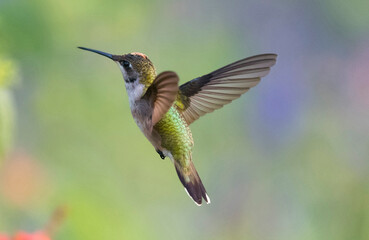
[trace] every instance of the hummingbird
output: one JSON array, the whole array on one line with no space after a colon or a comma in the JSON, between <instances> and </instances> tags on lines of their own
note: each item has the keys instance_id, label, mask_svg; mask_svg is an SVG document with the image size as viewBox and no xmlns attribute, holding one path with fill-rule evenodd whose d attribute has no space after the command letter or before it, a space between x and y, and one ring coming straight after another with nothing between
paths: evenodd
<instances>
[{"instance_id":1,"label":"hummingbird","mask_svg":"<svg viewBox=\"0 0 369 240\"><path fill-rule=\"evenodd\" d=\"M202 76L187 82L179 86L179 77L174 71L164 71L157 75L154 65L145 54L136 52L120 55L116 55L84 47L77 47L83 50L90 51L106 57L116 62L122 73L132 115L139 128L154 147L156 151L163 160L167 156L174 164L177 174L187 193L198 206L202 205L202 198L209 205L210 199L201 180L192 160L192 151L194 143L189 126L200 117L222 107L236 99L260 82L260 79L268 74L271 68L276 62L277 54L261 54L239 60Z\"/></svg>"}]
</instances>

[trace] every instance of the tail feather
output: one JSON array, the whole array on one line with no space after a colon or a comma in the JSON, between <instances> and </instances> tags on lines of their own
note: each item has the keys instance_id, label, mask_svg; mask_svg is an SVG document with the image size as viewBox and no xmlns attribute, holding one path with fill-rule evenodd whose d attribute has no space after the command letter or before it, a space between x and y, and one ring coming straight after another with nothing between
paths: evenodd
<instances>
[{"instance_id":1,"label":"tail feather","mask_svg":"<svg viewBox=\"0 0 369 240\"><path fill-rule=\"evenodd\" d=\"M176 171L181 182L185 188L185 189L188 194L199 207L202 203L203 198L208 205L210 203L210 199L208 196L200 178L192 162L193 161L191 161L189 166L183 167L180 164L176 163L175 164Z\"/></svg>"}]
</instances>

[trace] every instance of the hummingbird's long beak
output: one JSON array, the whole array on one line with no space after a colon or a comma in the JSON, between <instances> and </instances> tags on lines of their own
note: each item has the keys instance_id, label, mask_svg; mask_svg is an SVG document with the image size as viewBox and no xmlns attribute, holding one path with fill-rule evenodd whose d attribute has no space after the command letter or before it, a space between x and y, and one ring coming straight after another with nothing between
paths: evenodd
<instances>
[{"instance_id":1,"label":"hummingbird's long beak","mask_svg":"<svg viewBox=\"0 0 369 240\"><path fill-rule=\"evenodd\" d=\"M88 48L82 47L77 47L80 49L93 52L99 54L108 58L114 60L114 55L100 51Z\"/></svg>"}]
</instances>

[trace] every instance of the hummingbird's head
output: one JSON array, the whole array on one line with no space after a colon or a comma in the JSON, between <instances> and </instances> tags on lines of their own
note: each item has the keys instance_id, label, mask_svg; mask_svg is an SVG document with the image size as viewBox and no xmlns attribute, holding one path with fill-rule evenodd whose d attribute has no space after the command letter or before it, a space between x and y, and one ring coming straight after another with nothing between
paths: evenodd
<instances>
[{"instance_id":1,"label":"hummingbird's head","mask_svg":"<svg viewBox=\"0 0 369 240\"><path fill-rule=\"evenodd\" d=\"M144 54L136 52L122 55L113 55L113 59L118 65L123 75L123 77L126 83L133 83L137 81L142 84L144 84L147 88L151 85L155 78L156 74L154 66L147 56Z\"/></svg>"},{"instance_id":2,"label":"hummingbird's head","mask_svg":"<svg viewBox=\"0 0 369 240\"><path fill-rule=\"evenodd\" d=\"M78 47L81 49L97 53L106 57L116 62L120 69L122 73L124 78L127 91L128 92L133 90L137 92L135 95L139 95L141 98L145 93L147 89L152 83L155 79L156 75L155 67L146 55L141 53L135 52L127 54L121 55L114 55L96 50L91 49L82 47ZM137 91L138 88L141 89L139 93Z\"/></svg>"}]
</instances>

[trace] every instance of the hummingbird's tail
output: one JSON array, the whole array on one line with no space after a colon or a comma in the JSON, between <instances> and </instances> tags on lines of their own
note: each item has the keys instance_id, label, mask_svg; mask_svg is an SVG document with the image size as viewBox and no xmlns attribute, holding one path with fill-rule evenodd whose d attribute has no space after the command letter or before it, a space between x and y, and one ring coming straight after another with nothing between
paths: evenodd
<instances>
[{"instance_id":1,"label":"hummingbird's tail","mask_svg":"<svg viewBox=\"0 0 369 240\"><path fill-rule=\"evenodd\" d=\"M184 167L179 164L180 163L175 163L175 165L176 171L181 182L185 188L185 189L188 194L198 206L201 206L203 197L205 201L208 205L210 203L210 199L207 194L205 189L199 176L194 166L192 161L191 160L189 166Z\"/></svg>"}]
</instances>

